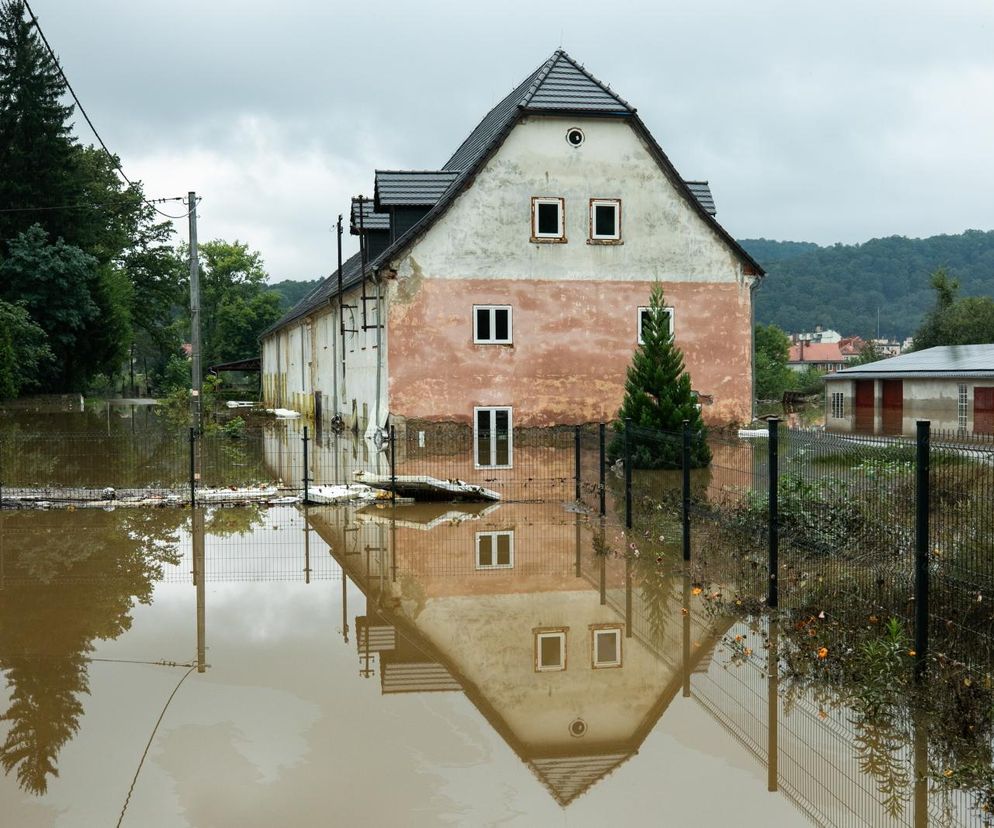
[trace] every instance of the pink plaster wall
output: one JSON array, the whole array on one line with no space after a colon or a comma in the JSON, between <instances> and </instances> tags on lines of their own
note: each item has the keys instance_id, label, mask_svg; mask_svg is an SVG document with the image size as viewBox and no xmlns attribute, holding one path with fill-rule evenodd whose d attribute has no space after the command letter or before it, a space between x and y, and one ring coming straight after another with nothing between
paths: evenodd
<instances>
[{"instance_id":1,"label":"pink plaster wall","mask_svg":"<svg viewBox=\"0 0 994 828\"><path fill-rule=\"evenodd\" d=\"M471 422L474 406L513 405L515 428L606 421L614 417L622 400L624 381L637 338L637 307L647 305L653 282L417 279L415 284L400 284L390 303L388 319L389 408L392 414L435 421ZM676 336L695 390L714 397L701 411L709 424L743 422L751 419L751 324L749 288L743 284L662 283L667 305L674 307ZM507 304L513 306L513 345L474 345L472 306L478 304Z\"/></svg>"}]
</instances>

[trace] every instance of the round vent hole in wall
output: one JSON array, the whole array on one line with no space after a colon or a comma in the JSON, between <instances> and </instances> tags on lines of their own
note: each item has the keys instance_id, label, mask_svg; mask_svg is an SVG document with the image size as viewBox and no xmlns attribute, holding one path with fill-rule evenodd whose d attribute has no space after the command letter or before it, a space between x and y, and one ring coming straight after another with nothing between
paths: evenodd
<instances>
[{"instance_id":1,"label":"round vent hole in wall","mask_svg":"<svg viewBox=\"0 0 994 828\"><path fill-rule=\"evenodd\" d=\"M574 127L569 129L566 134L566 139L569 144L574 147L578 147L584 143L585 136L582 130Z\"/></svg>"},{"instance_id":2,"label":"round vent hole in wall","mask_svg":"<svg viewBox=\"0 0 994 828\"><path fill-rule=\"evenodd\" d=\"M572 736L578 738L584 736L587 731L587 724L583 719L577 718L569 724L569 731Z\"/></svg>"}]
</instances>

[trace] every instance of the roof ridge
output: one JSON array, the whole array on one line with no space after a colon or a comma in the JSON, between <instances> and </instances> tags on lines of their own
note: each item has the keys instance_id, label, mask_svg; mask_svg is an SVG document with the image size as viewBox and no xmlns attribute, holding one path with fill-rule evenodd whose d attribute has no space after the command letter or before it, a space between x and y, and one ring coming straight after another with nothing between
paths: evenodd
<instances>
[{"instance_id":1,"label":"roof ridge","mask_svg":"<svg viewBox=\"0 0 994 828\"><path fill-rule=\"evenodd\" d=\"M374 170L374 174L386 173L422 173L429 174L457 174L460 170L433 169L429 168L415 169L386 169L376 168Z\"/></svg>"},{"instance_id":2,"label":"roof ridge","mask_svg":"<svg viewBox=\"0 0 994 828\"><path fill-rule=\"evenodd\" d=\"M527 107L539 88L560 58L566 54L563 49L557 49L546 61L540 68L533 81L517 105L522 108Z\"/></svg>"},{"instance_id":3,"label":"roof ridge","mask_svg":"<svg viewBox=\"0 0 994 828\"><path fill-rule=\"evenodd\" d=\"M586 69L584 65L579 63L564 50L560 49L558 54L564 58L576 69L580 72L592 82L599 86L634 114L638 110L613 90L610 85L600 80L594 76Z\"/></svg>"}]
</instances>

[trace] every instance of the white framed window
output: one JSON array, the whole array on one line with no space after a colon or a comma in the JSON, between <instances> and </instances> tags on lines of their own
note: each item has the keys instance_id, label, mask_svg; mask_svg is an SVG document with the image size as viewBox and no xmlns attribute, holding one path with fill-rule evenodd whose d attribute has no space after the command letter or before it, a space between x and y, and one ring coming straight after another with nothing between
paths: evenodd
<instances>
[{"instance_id":1,"label":"white framed window","mask_svg":"<svg viewBox=\"0 0 994 828\"><path fill-rule=\"evenodd\" d=\"M474 321L474 343L481 344L510 344L512 340L512 310L510 306L502 305L475 305L473 309Z\"/></svg>"},{"instance_id":2,"label":"white framed window","mask_svg":"<svg viewBox=\"0 0 994 828\"><path fill-rule=\"evenodd\" d=\"M621 199L590 199L589 238L590 242L617 242L621 240Z\"/></svg>"},{"instance_id":3,"label":"white framed window","mask_svg":"<svg viewBox=\"0 0 994 828\"><path fill-rule=\"evenodd\" d=\"M565 242L564 199L556 197L532 197L532 241Z\"/></svg>"},{"instance_id":4,"label":"white framed window","mask_svg":"<svg viewBox=\"0 0 994 828\"><path fill-rule=\"evenodd\" d=\"M535 646L535 670L539 672L552 671L562 671L566 669L566 640L567 628L546 628L534 630Z\"/></svg>"},{"instance_id":5,"label":"white framed window","mask_svg":"<svg viewBox=\"0 0 994 828\"><path fill-rule=\"evenodd\" d=\"M960 434L965 434L967 430L969 406L968 405L968 385L960 383L958 387L957 412L957 420L958 430Z\"/></svg>"},{"instance_id":6,"label":"white framed window","mask_svg":"<svg viewBox=\"0 0 994 828\"><path fill-rule=\"evenodd\" d=\"M476 568L481 570L513 568L514 562L514 554L513 531L496 531L492 532L476 532Z\"/></svg>"},{"instance_id":7,"label":"white framed window","mask_svg":"<svg viewBox=\"0 0 994 828\"><path fill-rule=\"evenodd\" d=\"M653 309L650 307L639 307L637 318L637 340L638 344L644 344L643 333L643 326ZM659 309L666 318L667 331L671 338L674 334L674 309L670 307Z\"/></svg>"},{"instance_id":8,"label":"white framed window","mask_svg":"<svg viewBox=\"0 0 994 828\"><path fill-rule=\"evenodd\" d=\"M592 667L599 668L622 667L622 641L621 628L615 625L610 626L591 627Z\"/></svg>"},{"instance_id":9,"label":"white framed window","mask_svg":"<svg viewBox=\"0 0 994 828\"><path fill-rule=\"evenodd\" d=\"M511 407L476 407L474 411L474 458L476 468L511 468L513 464L513 432Z\"/></svg>"},{"instance_id":10,"label":"white framed window","mask_svg":"<svg viewBox=\"0 0 994 828\"><path fill-rule=\"evenodd\" d=\"M839 419L845 417L845 396L844 392L833 392L831 395L831 414L832 418Z\"/></svg>"}]
</instances>

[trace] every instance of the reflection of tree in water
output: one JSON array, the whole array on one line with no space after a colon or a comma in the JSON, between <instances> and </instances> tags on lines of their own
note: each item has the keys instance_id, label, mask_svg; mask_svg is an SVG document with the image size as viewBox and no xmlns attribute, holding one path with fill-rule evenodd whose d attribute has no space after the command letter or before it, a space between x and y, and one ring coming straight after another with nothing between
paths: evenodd
<instances>
[{"instance_id":1,"label":"reflection of tree in water","mask_svg":"<svg viewBox=\"0 0 994 828\"><path fill-rule=\"evenodd\" d=\"M79 695L88 692L87 654L93 651L93 640L117 638L131 626L130 610L136 602L150 604L154 582L162 578L164 564L177 564L180 526L189 519L177 510L119 510L115 512L17 513L2 518L5 588L0 607L0 670L4 671L11 695L11 703L0 719L10 727L0 747L0 763L7 774L15 770L21 789L37 794L46 793L49 776L58 775L56 762L60 749L75 735L82 710Z\"/></svg>"}]
</instances>

